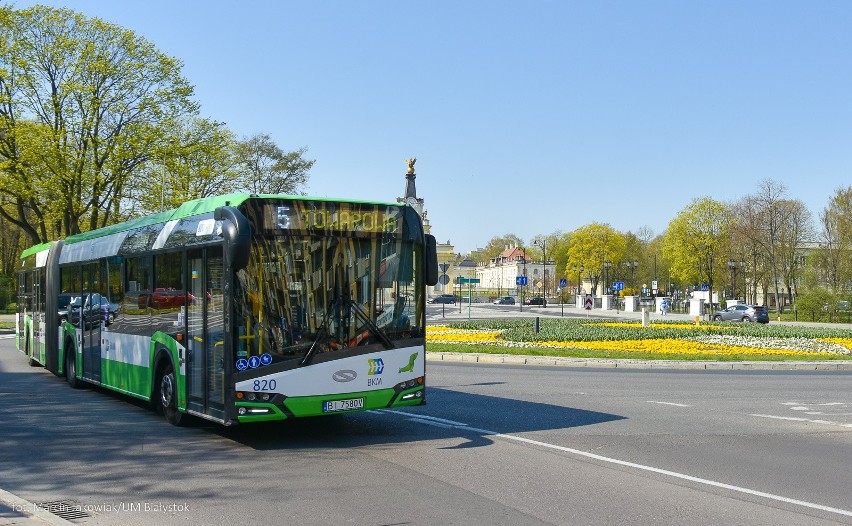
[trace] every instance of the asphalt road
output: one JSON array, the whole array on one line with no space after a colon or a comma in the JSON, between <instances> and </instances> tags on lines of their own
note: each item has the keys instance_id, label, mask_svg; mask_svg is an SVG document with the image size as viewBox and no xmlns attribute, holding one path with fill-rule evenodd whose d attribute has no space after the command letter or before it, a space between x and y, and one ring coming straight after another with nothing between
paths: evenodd
<instances>
[{"instance_id":1,"label":"asphalt road","mask_svg":"<svg viewBox=\"0 0 852 526\"><path fill-rule=\"evenodd\" d=\"M701 371L618 370L471 364L428 364L428 405L404 411L381 411L228 429L201 423L185 428L172 427L137 401L96 389L73 390L43 369L28 367L9 339L0 340L0 488L33 502L62 501L87 511L73 522L92 525L195 524L259 525L264 524L501 524L780 525L852 524L852 403L851 372Z\"/></svg>"}]
</instances>

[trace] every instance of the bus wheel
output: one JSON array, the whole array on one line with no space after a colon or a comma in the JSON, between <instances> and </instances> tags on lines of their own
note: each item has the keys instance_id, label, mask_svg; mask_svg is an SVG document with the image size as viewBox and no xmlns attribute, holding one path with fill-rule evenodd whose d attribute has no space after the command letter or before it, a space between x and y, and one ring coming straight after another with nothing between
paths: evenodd
<instances>
[{"instance_id":1,"label":"bus wheel","mask_svg":"<svg viewBox=\"0 0 852 526\"><path fill-rule=\"evenodd\" d=\"M70 387L76 389L81 387L81 383L76 376L76 359L74 351L66 348L65 357L65 373L66 379Z\"/></svg>"},{"instance_id":2,"label":"bus wheel","mask_svg":"<svg viewBox=\"0 0 852 526\"><path fill-rule=\"evenodd\" d=\"M159 407L163 412L167 421L173 425L180 426L185 419L183 414L177 408L177 392L176 379L173 367L170 363L163 372L159 384Z\"/></svg>"}]
</instances>

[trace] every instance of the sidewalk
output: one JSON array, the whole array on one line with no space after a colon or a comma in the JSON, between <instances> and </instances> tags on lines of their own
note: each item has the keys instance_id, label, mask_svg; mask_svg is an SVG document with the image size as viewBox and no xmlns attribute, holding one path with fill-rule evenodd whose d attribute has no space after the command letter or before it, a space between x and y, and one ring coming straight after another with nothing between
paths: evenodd
<instances>
[{"instance_id":1,"label":"sidewalk","mask_svg":"<svg viewBox=\"0 0 852 526\"><path fill-rule=\"evenodd\" d=\"M4 490L0 489L0 526L74 526L74 523L52 514L36 505Z\"/></svg>"}]
</instances>

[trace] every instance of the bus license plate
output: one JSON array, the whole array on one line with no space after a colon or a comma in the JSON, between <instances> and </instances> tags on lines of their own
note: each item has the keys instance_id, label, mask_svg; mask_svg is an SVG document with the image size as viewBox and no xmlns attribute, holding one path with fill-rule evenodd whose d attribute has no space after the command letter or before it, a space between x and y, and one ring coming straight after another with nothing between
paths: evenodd
<instances>
[{"instance_id":1,"label":"bus license plate","mask_svg":"<svg viewBox=\"0 0 852 526\"><path fill-rule=\"evenodd\" d=\"M355 398L351 399L323 402L323 413L333 412L363 409L364 405L364 398Z\"/></svg>"}]
</instances>

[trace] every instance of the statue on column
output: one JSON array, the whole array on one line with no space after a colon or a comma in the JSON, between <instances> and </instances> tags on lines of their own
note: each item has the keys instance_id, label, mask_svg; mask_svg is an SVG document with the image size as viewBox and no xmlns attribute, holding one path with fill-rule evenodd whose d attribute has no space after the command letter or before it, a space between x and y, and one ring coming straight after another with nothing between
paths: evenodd
<instances>
[{"instance_id":1,"label":"statue on column","mask_svg":"<svg viewBox=\"0 0 852 526\"><path fill-rule=\"evenodd\" d=\"M407 174L414 174L414 166L416 162L417 158L410 158L412 159L408 159L404 162L406 162L408 166Z\"/></svg>"}]
</instances>

